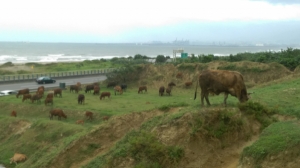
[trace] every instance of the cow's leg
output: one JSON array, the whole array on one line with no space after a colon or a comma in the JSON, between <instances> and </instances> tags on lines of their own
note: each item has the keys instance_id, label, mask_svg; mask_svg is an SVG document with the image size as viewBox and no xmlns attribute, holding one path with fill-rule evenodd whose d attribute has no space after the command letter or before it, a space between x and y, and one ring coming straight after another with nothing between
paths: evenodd
<instances>
[{"instance_id":1,"label":"cow's leg","mask_svg":"<svg viewBox=\"0 0 300 168\"><path fill-rule=\"evenodd\" d=\"M211 105L209 100L208 97L209 92L205 92L204 97L208 106L210 106Z\"/></svg>"},{"instance_id":2,"label":"cow's leg","mask_svg":"<svg viewBox=\"0 0 300 168\"><path fill-rule=\"evenodd\" d=\"M225 108L227 105L226 100L227 102L228 94L229 93L224 93L224 104Z\"/></svg>"}]
</instances>

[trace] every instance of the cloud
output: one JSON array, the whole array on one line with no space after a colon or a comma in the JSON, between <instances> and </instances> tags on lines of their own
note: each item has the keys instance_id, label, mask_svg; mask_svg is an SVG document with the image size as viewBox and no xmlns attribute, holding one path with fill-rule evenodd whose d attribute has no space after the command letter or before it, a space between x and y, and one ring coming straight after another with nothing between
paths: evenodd
<instances>
[{"instance_id":1,"label":"cloud","mask_svg":"<svg viewBox=\"0 0 300 168\"><path fill-rule=\"evenodd\" d=\"M300 1L298 0L251 0L254 1L262 1L267 2L273 4L300 4Z\"/></svg>"}]
</instances>

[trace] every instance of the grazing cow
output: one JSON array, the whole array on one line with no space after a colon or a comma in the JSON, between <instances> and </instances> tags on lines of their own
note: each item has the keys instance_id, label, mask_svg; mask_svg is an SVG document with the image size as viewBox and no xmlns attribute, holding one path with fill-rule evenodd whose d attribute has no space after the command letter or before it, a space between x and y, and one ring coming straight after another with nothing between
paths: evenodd
<instances>
[{"instance_id":1,"label":"grazing cow","mask_svg":"<svg viewBox=\"0 0 300 168\"><path fill-rule=\"evenodd\" d=\"M107 121L109 118L109 116L103 116L102 119L103 121Z\"/></svg>"},{"instance_id":2,"label":"grazing cow","mask_svg":"<svg viewBox=\"0 0 300 168\"><path fill-rule=\"evenodd\" d=\"M46 98L53 98L54 97L54 93L48 93Z\"/></svg>"},{"instance_id":3,"label":"grazing cow","mask_svg":"<svg viewBox=\"0 0 300 168\"><path fill-rule=\"evenodd\" d=\"M27 88L25 89L19 90L17 94L16 93L16 98L20 97L18 96L20 95L29 94L29 89Z\"/></svg>"},{"instance_id":4,"label":"grazing cow","mask_svg":"<svg viewBox=\"0 0 300 168\"><path fill-rule=\"evenodd\" d=\"M115 87L118 83L114 81L110 81L112 82L108 82L107 87L107 88L111 87Z\"/></svg>"},{"instance_id":5,"label":"grazing cow","mask_svg":"<svg viewBox=\"0 0 300 168\"><path fill-rule=\"evenodd\" d=\"M16 111L13 110L10 115L10 116L15 117L17 117L17 115Z\"/></svg>"},{"instance_id":6,"label":"grazing cow","mask_svg":"<svg viewBox=\"0 0 300 168\"><path fill-rule=\"evenodd\" d=\"M55 89L54 90L54 96L58 97L57 96L60 95L59 97L62 97L62 89L61 88L57 88Z\"/></svg>"},{"instance_id":7,"label":"grazing cow","mask_svg":"<svg viewBox=\"0 0 300 168\"><path fill-rule=\"evenodd\" d=\"M87 111L86 110L85 115L88 119L88 120L92 120L93 118L93 113L89 111Z\"/></svg>"},{"instance_id":8,"label":"grazing cow","mask_svg":"<svg viewBox=\"0 0 300 168\"><path fill-rule=\"evenodd\" d=\"M147 92L147 86L140 86L138 90L138 93L142 92L143 94L143 91Z\"/></svg>"},{"instance_id":9,"label":"grazing cow","mask_svg":"<svg viewBox=\"0 0 300 168\"><path fill-rule=\"evenodd\" d=\"M186 87L190 87L192 84L192 82L190 81L186 82L185 81L185 85Z\"/></svg>"},{"instance_id":10,"label":"grazing cow","mask_svg":"<svg viewBox=\"0 0 300 168\"><path fill-rule=\"evenodd\" d=\"M78 120L77 119L76 124L80 124L84 125L84 120Z\"/></svg>"},{"instance_id":11,"label":"grazing cow","mask_svg":"<svg viewBox=\"0 0 300 168\"><path fill-rule=\"evenodd\" d=\"M94 90L94 85L90 84L91 85L87 85L85 91L85 93L90 92L93 90Z\"/></svg>"},{"instance_id":12,"label":"grazing cow","mask_svg":"<svg viewBox=\"0 0 300 168\"><path fill-rule=\"evenodd\" d=\"M17 165L18 162L21 162L26 160L27 158L25 154L15 153L13 157L11 158L10 159L10 164L14 163L13 162Z\"/></svg>"},{"instance_id":13,"label":"grazing cow","mask_svg":"<svg viewBox=\"0 0 300 168\"><path fill-rule=\"evenodd\" d=\"M39 88L36 92L36 94L41 95L43 98L44 94L44 90L41 88Z\"/></svg>"},{"instance_id":14,"label":"grazing cow","mask_svg":"<svg viewBox=\"0 0 300 168\"><path fill-rule=\"evenodd\" d=\"M46 106L47 105L49 104L53 105L53 98L51 98L47 97L44 102Z\"/></svg>"},{"instance_id":15,"label":"grazing cow","mask_svg":"<svg viewBox=\"0 0 300 168\"><path fill-rule=\"evenodd\" d=\"M75 84L77 85L79 90L82 90L81 84L82 83L78 82Z\"/></svg>"},{"instance_id":16,"label":"grazing cow","mask_svg":"<svg viewBox=\"0 0 300 168\"><path fill-rule=\"evenodd\" d=\"M84 104L85 98L86 97L82 94L79 94L78 97L78 104Z\"/></svg>"},{"instance_id":17,"label":"grazing cow","mask_svg":"<svg viewBox=\"0 0 300 168\"><path fill-rule=\"evenodd\" d=\"M116 96L116 92L119 92L120 96L123 92L123 91L121 87L119 86L115 86L114 88L115 94Z\"/></svg>"},{"instance_id":18,"label":"grazing cow","mask_svg":"<svg viewBox=\"0 0 300 168\"><path fill-rule=\"evenodd\" d=\"M166 93L170 96L171 94L171 90L172 88L171 87L167 87L166 89Z\"/></svg>"},{"instance_id":19,"label":"grazing cow","mask_svg":"<svg viewBox=\"0 0 300 168\"><path fill-rule=\"evenodd\" d=\"M168 87L172 87L177 85L173 82L170 82L168 85Z\"/></svg>"},{"instance_id":20,"label":"grazing cow","mask_svg":"<svg viewBox=\"0 0 300 168\"><path fill-rule=\"evenodd\" d=\"M23 102L28 99L30 100L32 96L31 94L24 94L22 99L22 103Z\"/></svg>"},{"instance_id":21,"label":"grazing cow","mask_svg":"<svg viewBox=\"0 0 300 168\"><path fill-rule=\"evenodd\" d=\"M122 84L121 85L121 89L126 92L127 86L128 85L124 83Z\"/></svg>"},{"instance_id":22,"label":"grazing cow","mask_svg":"<svg viewBox=\"0 0 300 168\"><path fill-rule=\"evenodd\" d=\"M61 120L61 117L65 118L66 119L67 119L67 115L64 114L63 110L59 109L52 109L54 110L50 110L50 115L49 116L51 121L53 118L53 116L58 116L58 120Z\"/></svg>"},{"instance_id":23,"label":"grazing cow","mask_svg":"<svg viewBox=\"0 0 300 168\"><path fill-rule=\"evenodd\" d=\"M39 86L37 90L41 90L45 91L45 90L44 86Z\"/></svg>"},{"instance_id":24,"label":"grazing cow","mask_svg":"<svg viewBox=\"0 0 300 168\"><path fill-rule=\"evenodd\" d=\"M111 94L110 92L102 92L100 96L100 99L101 101L103 97L104 100L106 96L107 97L110 98Z\"/></svg>"},{"instance_id":25,"label":"grazing cow","mask_svg":"<svg viewBox=\"0 0 300 168\"><path fill-rule=\"evenodd\" d=\"M228 95L229 94L233 96L237 97L240 102L246 102L249 98L243 77L240 73L236 71L218 70L205 70L200 74L198 82L201 89L201 103L203 107L204 105L204 97L208 106L210 103L208 97L209 93L213 93L217 95L221 94L219 93L224 93L224 104L226 107L226 102ZM196 99L197 90L198 84L197 85L194 99Z\"/></svg>"},{"instance_id":26,"label":"grazing cow","mask_svg":"<svg viewBox=\"0 0 300 168\"><path fill-rule=\"evenodd\" d=\"M164 85L163 87L162 85L159 89L159 95L162 96L163 96L165 89Z\"/></svg>"},{"instance_id":27,"label":"grazing cow","mask_svg":"<svg viewBox=\"0 0 300 168\"><path fill-rule=\"evenodd\" d=\"M70 88L70 92L73 92L74 89L75 93L78 93L79 89L80 88L76 85L71 85Z\"/></svg>"},{"instance_id":28,"label":"grazing cow","mask_svg":"<svg viewBox=\"0 0 300 168\"><path fill-rule=\"evenodd\" d=\"M31 101L33 104L35 100L37 103L41 103L41 100L42 96L38 94L36 94L31 97Z\"/></svg>"},{"instance_id":29,"label":"grazing cow","mask_svg":"<svg viewBox=\"0 0 300 168\"><path fill-rule=\"evenodd\" d=\"M98 94L99 96L100 92L100 87L96 85L94 85L94 91L93 95Z\"/></svg>"},{"instance_id":30,"label":"grazing cow","mask_svg":"<svg viewBox=\"0 0 300 168\"><path fill-rule=\"evenodd\" d=\"M183 74L180 72L178 72L176 76L176 78L181 78L179 79L183 78Z\"/></svg>"}]
</instances>

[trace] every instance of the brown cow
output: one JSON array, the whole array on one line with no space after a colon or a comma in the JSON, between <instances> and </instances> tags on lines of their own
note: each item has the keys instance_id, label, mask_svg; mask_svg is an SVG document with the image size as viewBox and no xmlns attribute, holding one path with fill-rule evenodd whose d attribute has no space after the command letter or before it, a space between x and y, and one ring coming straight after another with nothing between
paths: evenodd
<instances>
[{"instance_id":1,"label":"brown cow","mask_svg":"<svg viewBox=\"0 0 300 168\"><path fill-rule=\"evenodd\" d=\"M170 82L168 85L168 87L172 87L177 85L173 82Z\"/></svg>"},{"instance_id":2,"label":"brown cow","mask_svg":"<svg viewBox=\"0 0 300 168\"><path fill-rule=\"evenodd\" d=\"M86 110L85 115L88 119L88 120L92 120L93 118L93 113L89 111L87 111Z\"/></svg>"},{"instance_id":3,"label":"brown cow","mask_svg":"<svg viewBox=\"0 0 300 168\"><path fill-rule=\"evenodd\" d=\"M159 89L159 95L162 96L163 96L165 89L164 85L163 87L162 85Z\"/></svg>"},{"instance_id":4,"label":"brown cow","mask_svg":"<svg viewBox=\"0 0 300 168\"><path fill-rule=\"evenodd\" d=\"M114 88L115 94L116 96L116 92L119 92L120 96L123 92L123 91L121 87L119 86L115 86Z\"/></svg>"},{"instance_id":5,"label":"brown cow","mask_svg":"<svg viewBox=\"0 0 300 168\"><path fill-rule=\"evenodd\" d=\"M11 158L10 159L10 164L14 163L13 162L17 165L18 162L21 162L26 160L27 158L25 154L15 153L13 157Z\"/></svg>"},{"instance_id":6,"label":"brown cow","mask_svg":"<svg viewBox=\"0 0 300 168\"><path fill-rule=\"evenodd\" d=\"M62 97L62 89L58 88L57 88L55 89L54 90L54 96L58 97L57 96L60 95L59 97Z\"/></svg>"},{"instance_id":7,"label":"brown cow","mask_svg":"<svg viewBox=\"0 0 300 168\"><path fill-rule=\"evenodd\" d=\"M100 87L96 85L94 85L94 91L93 95L94 95L98 94L99 96L100 92Z\"/></svg>"},{"instance_id":8,"label":"brown cow","mask_svg":"<svg viewBox=\"0 0 300 168\"><path fill-rule=\"evenodd\" d=\"M100 100L102 100L102 98L105 99L105 97L111 98L110 97L111 93L109 92L102 92L100 96Z\"/></svg>"},{"instance_id":9,"label":"brown cow","mask_svg":"<svg viewBox=\"0 0 300 168\"><path fill-rule=\"evenodd\" d=\"M10 116L15 117L17 117L17 115L16 111L13 110L10 115Z\"/></svg>"},{"instance_id":10,"label":"brown cow","mask_svg":"<svg viewBox=\"0 0 300 168\"><path fill-rule=\"evenodd\" d=\"M144 89L146 93L147 91L147 86L140 86L138 90L138 93L142 92L142 94Z\"/></svg>"},{"instance_id":11,"label":"brown cow","mask_svg":"<svg viewBox=\"0 0 300 168\"><path fill-rule=\"evenodd\" d=\"M94 86L96 85L90 84L86 86L85 93L90 92L93 90L94 90Z\"/></svg>"},{"instance_id":12,"label":"brown cow","mask_svg":"<svg viewBox=\"0 0 300 168\"><path fill-rule=\"evenodd\" d=\"M186 87L190 87L192 84L192 82L190 81L186 82L185 81L185 85Z\"/></svg>"},{"instance_id":13,"label":"brown cow","mask_svg":"<svg viewBox=\"0 0 300 168\"><path fill-rule=\"evenodd\" d=\"M166 92L169 96L171 95L171 91L172 87L168 86L170 87L167 87Z\"/></svg>"},{"instance_id":14,"label":"brown cow","mask_svg":"<svg viewBox=\"0 0 300 168\"><path fill-rule=\"evenodd\" d=\"M30 94L24 94L22 99L22 103L23 102L28 99L31 99L32 95Z\"/></svg>"},{"instance_id":15,"label":"brown cow","mask_svg":"<svg viewBox=\"0 0 300 168\"><path fill-rule=\"evenodd\" d=\"M213 93L217 95L221 94L219 93L224 93L224 104L226 107L226 102L228 95L229 94L238 98L238 99L241 103L247 101L249 98L243 77L240 73L236 71L218 70L205 70L200 74L198 82L201 89L201 103L203 107L204 105L204 97L208 106L210 103L208 97L209 93ZM196 99L196 95L198 84L197 85L194 99Z\"/></svg>"},{"instance_id":16,"label":"brown cow","mask_svg":"<svg viewBox=\"0 0 300 168\"><path fill-rule=\"evenodd\" d=\"M39 86L37 90L41 90L45 91L45 87L43 86Z\"/></svg>"},{"instance_id":17,"label":"brown cow","mask_svg":"<svg viewBox=\"0 0 300 168\"><path fill-rule=\"evenodd\" d=\"M54 97L54 93L48 93L46 98L53 98Z\"/></svg>"},{"instance_id":18,"label":"brown cow","mask_svg":"<svg viewBox=\"0 0 300 168\"><path fill-rule=\"evenodd\" d=\"M51 98L47 97L44 102L46 106L47 105L49 104L53 105L53 98Z\"/></svg>"},{"instance_id":19,"label":"brown cow","mask_svg":"<svg viewBox=\"0 0 300 168\"><path fill-rule=\"evenodd\" d=\"M33 104L35 100L37 103L41 103L41 100L42 96L38 94L36 94L31 97L31 101Z\"/></svg>"},{"instance_id":20,"label":"brown cow","mask_svg":"<svg viewBox=\"0 0 300 168\"><path fill-rule=\"evenodd\" d=\"M84 125L84 120L78 120L77 119L76 124L80 124Z\"/></svg>"},{"instance_id":21,"label":"brown cow","mask_svg":"<svg viewBox=\"0 0 300 168\"><path fill-rule=\"evenodd\" d=\"M70 92L73 92L74 89L75 93L78 93L79 89L80 88L76 85L71 85L70 88Z\"/></svg>"},{"instance_id":22,"label":"brown cow","mask_svg":"<svg viewBox=\"0 0 300 168\"><path fill-rule=\"evenodd\" d=\"M86 97L82 94L79 94L78 97L78 104L84 104L85 98Z\"/></svg>"},{"instance_id":23,"label":"brown cow","mask_svg":"<svg viewBox=\"0 0 300 168\"><path fill-rule=\"evenodd\" d=\"M176 76L176 78L181 78L179 79L183 78L183 74L180 72L178 72Z\"/></svg>"},{"instance_id":24,"label":"brown cow","mask_svg":"<svg viewBox=\"0 0 300 168\"><path fill-rule=\"evenodd\" d=\"M75 84L77 85L79 90L82 90L81 84L82 83L78 82Z\"/></svg>"},{"instance_id":25,"label":"brown cow","mask_svg":"<svg viewBox=\"0 0 300 168\"><path fill-rule=\"evenodd\" d=\"M39 88L36 92L36 94L38 94L42 96L43 97L44 96L44 92L43 88Z\"/></svg>"},{"instance_id":26,"label":"brown cow","mask_svg":"<svg viewBox=\"0 0 300 168\"><path fill-rule=\"evenodd\" d=\"M65 118L66 119L67 119L67 115L64 114L63 110L59 109L52 109L54 110L50 110L50 114L49 117L51 121L53 118L53 116L58 116L58 120L61 120L61 117Z\"/></svg>"},{"instance_id":27,"label":"brown cow","mask_svg":"<svg viewBox=\"0 0 300 168\"><path fill-rule=\"evenodd\" d=\"M27 88L25 89L19 90L17 94L16 95L17 99L19 96L20 95L29 94L29 89Z\"/></svg>"},{"instance_id":28,"label":"brown cow","mask_svg":"<svg viewBox=\"0 0 300 168\"><path fill-rule=\"evenodd\" d=\"M107 116L103 116L102 119L104 121L106 121L110 118Z\"/></svg>"}]
</instances>

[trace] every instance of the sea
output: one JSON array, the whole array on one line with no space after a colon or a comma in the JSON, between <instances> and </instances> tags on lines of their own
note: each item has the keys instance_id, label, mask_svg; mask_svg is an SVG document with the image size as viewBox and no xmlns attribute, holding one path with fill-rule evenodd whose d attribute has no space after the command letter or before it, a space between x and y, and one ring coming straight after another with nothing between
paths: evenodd
<instances>
[{"instance_id":1,"label":"sea","mask_svg":"<svg viewBox=\"0 0 300 168\"><path fill-rule=\"evenodd\" d=\"M173 43L165 44L135 43L48 43L26 42L0 42L0 65L7 62L18 63L23 63L34 62L38 63L57 62L72 62L88 60L103 59L110 59L116 57L127 57L131 56L133 57L137 54L139 54L154 58L158 55L161 55L173 57L173 50L183 50L185 53L198 55L205 54L203 55L211 54L218 56L227 56L231 54L234 55L238 53L251 52L251 53L268 51L277 52L291 48L300 48L300 45L296 46L279 45L269 46L265 46L261 45L257 46L232 46L210 45L203 45L171 44ZM174 56L180 57L178 53Z\"/></svg>"}]
</instances>

